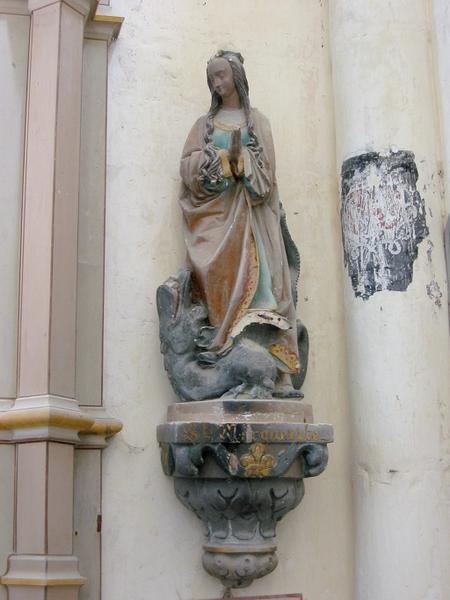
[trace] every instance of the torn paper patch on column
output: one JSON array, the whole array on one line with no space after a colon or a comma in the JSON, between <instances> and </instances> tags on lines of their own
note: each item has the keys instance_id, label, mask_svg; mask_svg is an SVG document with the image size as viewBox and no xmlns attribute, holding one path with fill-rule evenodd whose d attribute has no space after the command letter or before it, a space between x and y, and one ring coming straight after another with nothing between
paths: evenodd
<instances>
[{"instance_id":1,"label":"torn paper patch on column","mask_svg":"<svg viewBox=\"0 0 450 600\"><path fill-rule=\"evenodd\" d=\"M341 178L341 220L345 262L356 297L360 297L366 300L376 292L382 290L405 291L413 279L413 265L418 253L418 245L428 234L424 202L416 188L418 174L413 152L399 151L384 155L374 152L367 153L350 158L343 163Z\"/></svg>"}]
</instances>

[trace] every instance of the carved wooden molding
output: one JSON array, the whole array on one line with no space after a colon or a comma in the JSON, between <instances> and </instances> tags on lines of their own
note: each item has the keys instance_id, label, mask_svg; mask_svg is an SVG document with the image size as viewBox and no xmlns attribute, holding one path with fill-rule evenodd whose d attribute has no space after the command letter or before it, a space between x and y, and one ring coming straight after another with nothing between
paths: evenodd
<instances>
[{"instance_id":1,"label":"carved wooden molding","mask_svg":"<svg viewBox=\"0 0 450 600\"><path fill-rule=\"evenodd\" d=\"M124 19L123 17L104 15L96 15L93 19L88 22L85 29L85 39L90 39L104 41L109 44L118 38Z\"/></svg>"},{"instance_id":2,"label":"carved wooden molding","mask_svg":"<svg viewBox=\"0 0 450 600\"><path fill-rule=\"evenodd\" d=\"M27 398L18 398L11 409L0 413L0 443L15 443L19 441L48 439L70 441L79 446L80 434L90 438L82 438L82 447L105 447L107 438L122 430L122 422L108 416L102 408L86 407L80 408L75 400L58 396L44 395Z\"/></svg>"}]
</instances>

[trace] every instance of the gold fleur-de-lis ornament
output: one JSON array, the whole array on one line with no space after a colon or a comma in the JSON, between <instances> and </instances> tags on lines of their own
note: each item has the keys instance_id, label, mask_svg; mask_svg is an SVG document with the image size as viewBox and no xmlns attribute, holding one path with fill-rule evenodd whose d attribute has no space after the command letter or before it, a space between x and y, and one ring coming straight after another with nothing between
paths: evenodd
<instances>
[{"instance_id":1,"label":"gold fleur-de-lis ornament","mask_svg":"<svg viewBox=\"0 0 450 600\"><path fill-rule=\"evenodd\" d=\"M266 453L266 448L264 444L258 443L254 443L250 448L250 453L241 457L240 462L245 469L245 475L248 477L263 477L269 475L276 461L272 455Z\"/></svg>"}]
</instances>

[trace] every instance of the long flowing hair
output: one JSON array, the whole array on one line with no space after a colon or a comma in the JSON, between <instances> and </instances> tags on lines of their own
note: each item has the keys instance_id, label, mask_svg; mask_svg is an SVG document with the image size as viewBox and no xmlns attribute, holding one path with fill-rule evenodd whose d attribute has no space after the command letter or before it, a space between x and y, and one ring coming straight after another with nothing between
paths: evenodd
<instances>
[{"instance_id":1,"label":"long flowing hair","mask_svg":"<svg viewBox=\"0 0 450 600\"><path fill-rule=\"evenodd\" d=\"M249 87L248 82L243 64L245 60L240 53L227 50L219 50L208 62L208 67L212 60L219 58L223 58L228 61L231 68L234 82L246 120L249 138L248 148L253 151L259 165L263 167L262 154L262 149L257 138L254 128L249 97ZM205 158L200 170L201 171L200 180L208 179L211 183L216 183L222 176L221 171L220 162L213 144L214 118L217 114L222 106L222 98L214 89L207 69L207 80L208 86L211 92L211 104L207 116L204 138L205 146L204 150Z\"/></svg>"}]
</instances>

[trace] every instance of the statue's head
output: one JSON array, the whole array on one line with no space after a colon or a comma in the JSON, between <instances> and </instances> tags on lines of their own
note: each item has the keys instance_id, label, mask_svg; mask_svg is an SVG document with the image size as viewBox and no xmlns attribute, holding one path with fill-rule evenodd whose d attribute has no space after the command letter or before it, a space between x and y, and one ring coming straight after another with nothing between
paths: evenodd
<instances>
[{"instance_id":1,"label":"statue's head","mask_svg":"<svg viewBox=\"0 0 450 600\"><path fill-rule=\"evenodd\" d=\"M241 107L244 111L246 119L250 141L249 145L252 146L260 164L262 149L254 130L249 97L249 87L244 67L244 58L240 53L228 50L220 50L208 61L207 70L207 80L211 95L211 104L207 115L204 139L205 145L206 160L202 168L206 174L210 165L218 158L213 146L214 118L219 111L223 103L222 99L236 91L239 97ZM215 77L220 73L221 77Z\"/></svg>"},{"instance_id":2,"label":"statue's head","mask_svg":"<svg viewBox=\"0 0 450 600\"><path fill-rule=\"evenodd\" d=\"M218 110L222 104L222 98L232 94L236 90L239 96L242 107L246 110L249 108L249 88L244 66L243 67L244 59L240 53L227 50L220 50L208 61L207 68L207 82L212 95L212 108Z\"/></svg>"}]
</instances>

